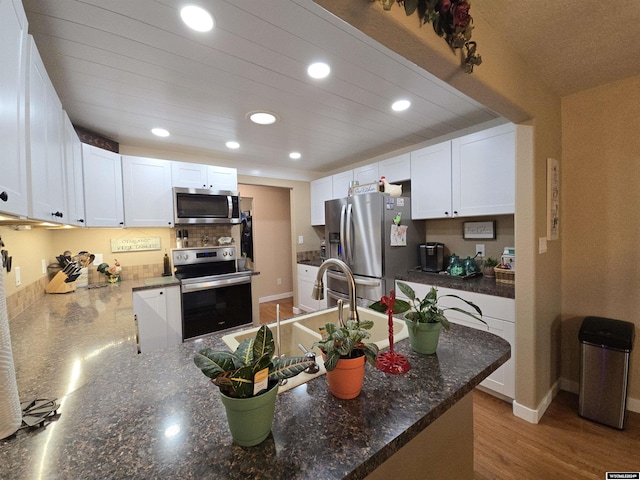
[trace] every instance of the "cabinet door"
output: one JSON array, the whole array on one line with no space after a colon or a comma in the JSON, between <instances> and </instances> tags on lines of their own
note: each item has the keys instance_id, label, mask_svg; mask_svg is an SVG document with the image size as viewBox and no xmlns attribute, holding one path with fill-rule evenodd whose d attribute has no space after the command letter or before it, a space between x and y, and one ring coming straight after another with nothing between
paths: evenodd
<instances>
[{"instance_id":1,"label":"cabinet door","mask_svg":"<svg viewBox=\"0 0 640 480\"><path fill-rule=\"evenodd\" d=\"M124 227L124 218L121 158L119 154L85 144L82 144L83 158L83 177L85 197L85 205L86 225L90 227Z\"/></svg>"},{"instance_id":2,"label":"cabinet door","mask_svg":"<svg viewBox=\"0 0 640 480\"><path fill-rule=\"evenodd\" d=\"M76 226L84 226L85 222L84 199L84 191L82 171L82 145L66 113L63 110L64 140L64 157L66 186L65 190L68 214L67 223Z\"/></svg>"},{"instance_id":3,"label":"cabinet door","mask_svg":"<svg viewBox=\"0 0 640 480\"><path fill-rule=\"evenodd\" d=\"M63 147L62 106L52 85L32 37L29 37L29 61L27 97L27 118L28 132L27 153L30 182L30 201L29 216L34 219L52 222L65 222L65 184L63 160Z\"/></svg>"},{"instance_id":4,"label":"cabinet door","mask_svg":"<svg viewBox=\"0 0 640 480\"><path fill-rule=\"evenodd\" d=\"M173 227L173 206L171 180L171 165L170 161L142 157L122 156L122 175L124 204L125 226L130 227Z\"/></svg>"},{"instance_id":5,"label":"cabinet door","mask_svg":"<svg viewBox=\"0 0 640 480\"><path fill-rule=\"evenodd\" d=\"M359 185L364 185L378 182L380 180L378 164L376 163L356 168L353 172L353 180L358 181Z\"/></svg>"},{"instance_id":6,"label":"cabinet door","mask_svg":"<svg viewBox=\"0 0 640 480\"><path fill-rule=\"evenodd\" d=\"M333 199L333 188L332 177L325 177L310 182L310 197L311 219L311 225L325 225L325 201Z\"/></svg>"},{"instance_id":7,"label":"cabinet door","mask_svg":"<svg viewBox=\"0 0 640 480\"><path fill-rule=\"evenodd\" d=\"M459 216L477 216L493 214L513 214L515 210L515 126L511 123L452 140L453 205Z\"/></svg>"},{"instance_id":8,"label":"cabinet door","mask_svg":"<svg viewBox=\"0 0 640 480\"><path fill-rule=\"evenodd\" d=\"M133 292L133 306L136 324L137 324L138 350L142 353L181 343L182 336L179 286L172 287L143 290Z\"/></svg>"},{"instance_id":9,"label":"cabinet door","mask_svg":"<svg viewBox=\"0 0 640 480\"><path fill-rule=\"evenodd\" d=\"M349 170L332 176L332 188L333 192L332 197L334 199L343 198L348 196L348 193L350 184L354 179L353 174L353 170Z\"/></svg>"},{"instance_id":10,"label":"cabinet door","mask_svg":"<svg viewBox=\"0 0 640 480\"><path fill-rule=\"evenodd\" d=\"M451 195L451 141L442 143L424 148L411 153L411 179L412 185L411 206L412 219L444 218L456 216L457 212L452 210Z\"/></svg>"},{"instance_id":11,"label":"cabinet door","mask_svg":"<svg viewBox=\"0 0 640 480\"><path fill-rule=\"evenodd\" d=\"M209 165L207 169L208 188L215 191L238 191L237 170L238 169L226 167L213 166Z\"/></svg>"},{"instance_id":12,"label":"cabinet door","mask_svg":"<svg viewBox=\"0 0 640 480\"><path fill-rule=\"evenodd\" d=\"M298 307L307 312L317 311L319 308L319 301L312 298L312 294L316 276L319 268L314 266L297 264L298 288Z\"/></svg>"},{"instance_id":13,"label":"cabinet door","mask_svg":"<svg viewBox=\"0 0 640 480\"><path fill-rule=\"evenodd\" d=\"M194 188L199 189L208 188L207 171L207 166L202 164L197 164L173 161L171 163L171 179L173 187L188 188Z\"/></svg>"},{"instance_id":14,"label":"cabinet door","mask_svg":"<svg viewBox=\"0 0 640 480\"><path fill-rule=\"evenodd\" d=\"M28 212L27 161L25 143L25 109L27 53L27 20L20 0L2 0L0 4L0 71L0 149L2 156L3 171L0 177L0 211L19 216L26 216Z\"/></svg>"},{"instance_id":15,"label":"cabinet door","mask_svg":"<svg viewBox=\"0 0 640 480\"><path fill-rule=\"evenodd\" d=\"M385 176L388 182L395 183L410 180L411 178L410 153L406 153L378 162L378 170L380 176Z\"/></svg>"}]
</instances>

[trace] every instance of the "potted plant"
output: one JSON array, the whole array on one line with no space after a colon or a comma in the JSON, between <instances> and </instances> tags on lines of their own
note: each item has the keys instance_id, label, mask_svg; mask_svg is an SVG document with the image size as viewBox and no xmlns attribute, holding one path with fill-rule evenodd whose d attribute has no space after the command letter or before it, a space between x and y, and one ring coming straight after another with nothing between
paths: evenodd
<instances>
[{"instance_id":1,"label":"potted plant","mask_svg":"<svg viewBox=\"0 0 640 480\"><path fill-rule=\"evenodd\" d=\"M488 257L484 260L483 265L483 275L489 277L495 277L495 274L494 267L498 265L498 260L494 258L490 257Z\"/></svg>"},{"instance_id":2,"label":"potted plant","mask_svg":"<svg viewBox=\"0 0 640 480\"><path fill-rule=\"evenodd\" d=\"M392 308L395 313L402 313L412 310L405 314L405 321L408 327L409 337L412 349L419 353L432 354L436 352L441 328L448 330L451 325L445 315L445 311L452 310L465 314L487 325L482 318L482 311L478 306L454 294L438 295L436 287L431 287L426 296L421 300L417 298L414 289L402 282L397 282L398 287L403 294L409 299L411 303L397 298ZM468 311L458 307L441 307L438 302L445 297L451 297L457 299L471 307L475 312ZM386 311L387 306L380 301L368 307L378 311Z\"/></svg>"},{"instance_id":3,"label":"potted plant","mask_svg":"<svg viewBox=\"0 0 640 480\"><path fill-rule=\"evenodd\" d=\"M274 357L275 346L272 331L264 324L257 332L255 338L247 339L240 343L235 352L214 350L210 348L201 349L194 357L194 362L219 390L222 402L225 406L229 427L234 441L241 446L252 446L260 443L267 438L271 429L279 380L292 377L315 364L314 360L307 357Z\"/></svg>"},{"instance_id":4,"label":"potted plant","mask_svg":"<svg viewBox=\"0 0 640 480\"><path fill-rule=\"evenodd\" d=\"M370 334L367 330L371 329L374 325L373 321L362 321L349 319L345 322L341 321L337 325L330 322L320 329L323 336L322 340L315 342L312 346L320 348L323 356L329 388L332 394L338 398L345 399L351 399L357 397L361 391L364 377L365 365L367 361L375 367L379 347L373 343L364 343L363 340L369 338Z\"/></svg>"}]
</instances>

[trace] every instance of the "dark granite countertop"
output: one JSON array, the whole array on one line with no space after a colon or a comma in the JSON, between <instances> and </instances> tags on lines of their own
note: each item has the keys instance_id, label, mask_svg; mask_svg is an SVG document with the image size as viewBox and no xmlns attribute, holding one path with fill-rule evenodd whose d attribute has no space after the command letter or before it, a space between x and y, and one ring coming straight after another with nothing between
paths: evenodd
<instances>
[{"instance_id":1,"label":"dark granite countertop","mask_svg":"<svg viewBox=\"0 0 640 480\"><path fill-rule=\"evenodd\" d=\"M515 298L515 286L496 282L495 278L486 277L482 275L466 279L459 277L435 273L425 272L417 270L410 270L405 274L396 275L396 279L402 281L419 283L448 288L465 291L509 298Z\"/></svg>"},{"instance_id":2,"label":"dark granite countertop","mask_svg":"<svg viewBox=\"0 0 640 480\"><path fill-rule=\"evenodd\" d=\"M14 436L0 441L0 477L4 479L69 478L95 479L153 478L244 479L359 479L364 477L458 401L511 356L509 344L493 334L456 325L442 335L437 355L427 356L413 353L406 339L397 343L395 350L407 356L413 368L406 375L387 375L368 366L362 395L353 400L338 400L331 395L322 376L278 396L272 434L259 446L245 449L232 443L218 391L191 361L195 352L204 346L223 347L220 335L137 356L132 307L132 289L136 282L124 282L97 289L81 289L65 295L48 295L10 322L19 393L22 400L33 396L60 399L59 417L43 429L18 431Z\"/></svg>"}]
</instances>

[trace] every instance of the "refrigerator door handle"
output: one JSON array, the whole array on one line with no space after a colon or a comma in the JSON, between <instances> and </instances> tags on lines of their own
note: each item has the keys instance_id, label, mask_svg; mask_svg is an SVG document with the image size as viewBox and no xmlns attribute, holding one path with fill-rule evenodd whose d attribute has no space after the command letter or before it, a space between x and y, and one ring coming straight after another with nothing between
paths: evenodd
<instances>
[{"instance_id":1,"label":"refrigerator door handle","mask_svg":"<svg viewBox=\"0 0 640 480\"><path fill-rule=\"evenodd\" d=\"M344 261L346 253L345 248L345 223L346 209L346 205L342 205L341 208L339 232L339 251L338 255L340 259Z\"/></svg>"},{"instance_id":2,"label":"refrigerator door handle","mask_svg":"<svg viewBox=\"0 0 640 480\"><path fill-rule=\"evenodd\" d=\"M347 211L345 227L346 233L346 243L347 247L346 256L346 263L351 267L353 264L353 258L352 229L353 231L352 222L352 205L350 202L347 206Z\"/></svg>"}]
</instances>

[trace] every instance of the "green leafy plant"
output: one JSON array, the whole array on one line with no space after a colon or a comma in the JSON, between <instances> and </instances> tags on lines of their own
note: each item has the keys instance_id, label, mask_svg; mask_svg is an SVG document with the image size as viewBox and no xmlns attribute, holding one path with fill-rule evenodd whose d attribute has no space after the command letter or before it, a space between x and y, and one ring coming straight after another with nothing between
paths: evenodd
<instances>
[{"instance_id":1,"label":"green leafy plant","mask_svg":"<svg viewBox=\"0 0 640 480\"><path fill-rule=\"evenodd\" d=\"M402 282L397 282L398 287L403 294L410 300L410 302L400 299L396 299L392 309L396 313L403 313L409 311L405 316L406 319L418 323L435 323L440 322L447 331L451 325L445 315L446 311L451 310L459 312L471 317L485 324L487 323L482 319L482 311L477 305L458 296L453 294L442 295L438 296L436 287L431 287L426 296L422 299L417 298L415 292L412 287ZM439 307L439 301L445 297L451 297L459 300L472 308L473 312L468 311L458 307ZM368 307L380 312L385 312L388 307L381 300Z\"/></svg>"},{"instance_id":2,"label":"green leafy plant","mask_svg":"<svg viewBox=\"0 0 640 480\"><path fill-rule=\"evenodd\" d=\"M194 362L211 381L228 397L245 398L254 396L254 379L257 373L268 367L268 382L294 377L309 367L315 364L315 360L305 357L274 357L275 347L272 331L264 324L257 332L255 338L247 339L240 343L235 352L227 351L218 351L208 348L200 350L194 358Z\"/></svg>"},{"instance_id":3,"label":"green leafy plant","mask_svg":"<svg viewBox=\"0 0 640 480\"><path fill-rule=\"evenodd\" d=\"M465 49L463 64L466 73L472 73L474 66L482 64L482 57L476 53L477 47L476 42L471 41L473 25L473 19L469 13L470 5L468 0L380 0L384 10L390 10L395 2L404 7L407 17L417 12L421 24L431 23L436 34L446 40L452 50Z\"/></svg>"},{"instance_id":4,"label":"green leafy plant","mask_svg":"<svg viewBox=\"0 0 640 480\"><path fill-rule=\"evenodd\" d=\"M497 266L499 262L498 261L497 259L491 257L487 257L483 262L483 267L493 267Z\"/></svg>"},{"instance_id":5,"label":"green leafy plant","mask_svg":"<svg viewBox=\"0 0 640 480\"><path fill-rule=\"evenodd\" d=\"M331 371L335 369L340 358L356 358L364 355L369 363L375 366L378 352L378 346L373 343L364 343L363 340L369 338L371 334L366 330L370 330L374 326L374 321L367 321L347 320L347 322L339 325L329 322L320 329L323 336L322 340L314 343L313 346L321 349L325 355L324 364L326 370Z\"/></svg>"}]
</instances>

